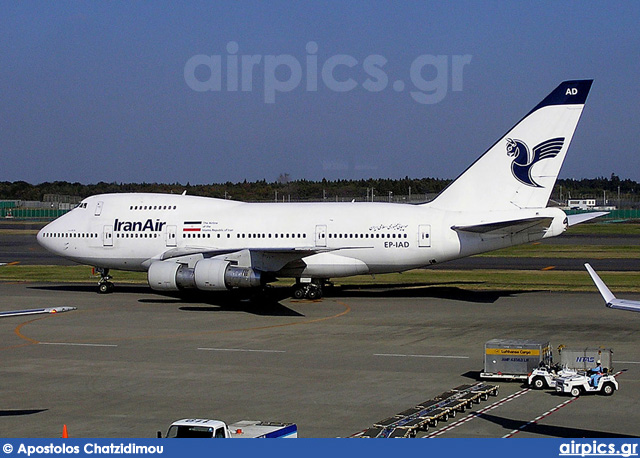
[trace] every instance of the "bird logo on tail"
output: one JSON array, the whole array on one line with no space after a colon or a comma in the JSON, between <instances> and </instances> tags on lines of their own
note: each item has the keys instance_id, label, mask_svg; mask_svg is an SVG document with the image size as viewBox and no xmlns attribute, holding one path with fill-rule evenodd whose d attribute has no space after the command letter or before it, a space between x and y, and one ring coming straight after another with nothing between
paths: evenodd
<instances>
[{"instance_id":1,"label":"bird logo on tail","mask_svg":"<svg viewBox=\"0 0 640 458\"><path fill-rule=\"evenodd\" d=\"M531 175L531 170L534 165L541 160L553 158L558 155L563 146L565 137L558 137L542 142L533 148L533 158L528 147L523 141L509 138L506 139L507 143L506 147L508 157L515 157L510 167L515 178L522 183L528 186L535 187L543 187L534 181Z\"/></svg>"}]
</instances>

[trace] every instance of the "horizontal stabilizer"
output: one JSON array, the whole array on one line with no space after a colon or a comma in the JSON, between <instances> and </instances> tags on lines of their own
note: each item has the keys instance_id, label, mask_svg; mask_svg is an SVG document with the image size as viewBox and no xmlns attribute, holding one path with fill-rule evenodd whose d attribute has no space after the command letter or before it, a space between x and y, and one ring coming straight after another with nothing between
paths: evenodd
<instances>
[{"instance_id":1,"label":"horizontal stabilizer","mask_svg":"<svg viewBox=\"0 0 640 458\"><path fill-rule=\"evenodd\" d=\"M452 229L459 232L465 232L481 234L502 235L509 235L526 231L536 228L540 228L541 231L549 227L554 218L551 217L532 217L534 218L529 218L489 223L484 223L475 225L461 226L453 226Z\"/></svg>"},{"instance_id":2,"label":"horizontal stabilizer","mask_svg":"<svg viewBox=\"0 0 640 458\"><path fill-rule=\"evenodd\" d=\"M595 218L603 216L608 214L610 212L591 212L587 213L583 213L571 215L567 215L568 226L572 226Z\"/></svg>"},{"instance_id":3,"label":"horizontal stabilizer","mask_svg":"<svg viewBox=\"0 0 640 458\"><path fill-rule=\"evenodd\" d=\"M617 299L598 275L588 263L585 263L585 266L592 279L606 303L606 306L610 308L631 311L640 311L640 301L625 300Z\"/></svg>"}]
</instances>

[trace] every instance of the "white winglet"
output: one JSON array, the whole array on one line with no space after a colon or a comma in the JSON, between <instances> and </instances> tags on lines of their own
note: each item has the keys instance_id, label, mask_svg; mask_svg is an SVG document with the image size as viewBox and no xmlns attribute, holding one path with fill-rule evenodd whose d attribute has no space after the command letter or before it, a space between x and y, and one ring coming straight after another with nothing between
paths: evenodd
<instances>
[{"instance_id":1,"label":"white winglet","mask_svg":"<svg viewBox=\"0 0 640 458\"><path fill-rule=\"evenodd\" d=\"M640 301L625 300L617 299L589 264L585 262L585 266L597 288L604 299L608 308L639 312L640 310Z\"/></svg>"},{"instance_id":2,"label":"white winglet","mask_svg":"<svg viewBox=\"0 0 640 458\"><path fill-rule=\"evenodd\" d=\"M605 284L589 264L585 262L585 266L597 288L607 304L608 305L611 301L615 299L615 297Z\"/></svg>"}]
</instances>

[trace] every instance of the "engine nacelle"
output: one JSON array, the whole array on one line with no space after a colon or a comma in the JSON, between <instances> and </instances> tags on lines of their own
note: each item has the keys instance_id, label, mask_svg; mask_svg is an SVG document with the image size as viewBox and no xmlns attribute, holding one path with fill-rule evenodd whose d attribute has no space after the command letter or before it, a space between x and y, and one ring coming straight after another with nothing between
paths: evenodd
<instances>
[{"instance_id":1,"label":"engine nacelle","mask_svg":"<svg viewBox=\"0 0 640 458\"><path fill-rule=\"evenodd\" d=\"M148 282L151 288L158 291L177 291L195 288L208 291L220 291L235 288L244 288L257 287L261 285L261 277L259 272L247 267L232 266L228 261L217 259L202 259L195 264L194 268L190 268L185 265L170 261L162 261L151 264L148 270Z\"/></svg>"},{"instance_id":2,"label":"engine nacelle","mask_svg":"<svg viewBox=\"0 0 640 458\"><path fill-rule=\"evenodd\" d=\"M148 283L151 288L158 291L177 291L190 288L195 288L194 269L190 269L185 265L170 261L154 262L149 266L148 273Z\"/></svg>"}]
</instances>

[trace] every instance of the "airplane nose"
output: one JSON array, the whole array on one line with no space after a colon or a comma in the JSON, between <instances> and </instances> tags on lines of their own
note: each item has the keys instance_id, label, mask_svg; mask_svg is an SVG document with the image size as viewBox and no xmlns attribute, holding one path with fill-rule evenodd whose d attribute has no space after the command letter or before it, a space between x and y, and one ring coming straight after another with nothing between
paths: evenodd
<instances>
[{"instance_id":1,"label":"airplane nose","mask_svg":"<svg viewBox=\"0 0 640 458\"><path fill-rule=\"evenodd\" d=\"M46 248L44 240L44 234L46 233L48 225L45 225L37 234L37 242L42 246Z\"/></svg>"},{"instance_id":2,"label":"airplane nose","mask_svg":"<svg viewBox=\"0 0 640 458\"><path fill-rule=\"evenodd\" d=\"M37 235L37 242L44 248L48 250L51 250L49 240L47 236L52 233L51 228L51 223L49 223L40 230Z\"/></svg>"}]
</instances>

